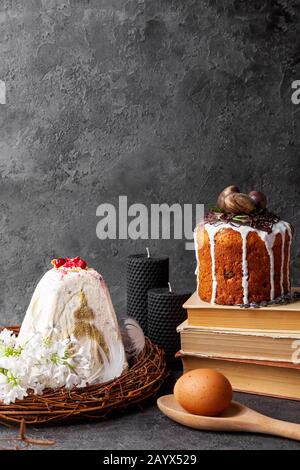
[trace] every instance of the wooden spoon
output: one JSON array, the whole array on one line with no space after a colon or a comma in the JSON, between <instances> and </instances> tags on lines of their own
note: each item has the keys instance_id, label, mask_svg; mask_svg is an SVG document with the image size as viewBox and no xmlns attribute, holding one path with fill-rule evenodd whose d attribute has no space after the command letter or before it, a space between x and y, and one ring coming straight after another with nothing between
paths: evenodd
<instances>
[{"instance_id":1,"label":"wooden spoon","mask_svg":"<svg viewBox=\"0 0 300 470\"><path fill-rule=\"evenodd\" d=\"M237 402L232 402L230 406L218 417L209 417L191 414L182 408L175 399L174 394L161 396L157 401L157 405L162 412L171 419L181 424L192 428L210 431L250 432L255 433L261 433L275 435L295 440L300 440L300 424L292 423L271 418L261 414Z\"/></svg>"}]
</instances>

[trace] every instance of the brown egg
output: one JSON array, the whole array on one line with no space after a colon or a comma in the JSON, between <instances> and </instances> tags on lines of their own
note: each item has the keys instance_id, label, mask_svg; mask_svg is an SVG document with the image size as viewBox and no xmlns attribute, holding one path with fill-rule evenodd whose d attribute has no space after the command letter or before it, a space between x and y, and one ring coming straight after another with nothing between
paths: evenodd
<instances>
[{"instance_id":1,"label":"brown egg","mask_svg":"<svg viewBox=\"0 0 300 470\"><path fill-rule=\"evenodd\" d=\"M224 208L225 212L229 213L238 214L249 214L254 211L256 206L255 205L254 200L249 196L245 194L241 193L232 193L225 197L224 202Z\"/></svg>"},{"instance_id":2,"label":"brown egg","mask_svg":"<svg viewBox=\"0 0 300 470\"><path fill-rule=\"evenodd\" d=\"M193 414L207 416L216 416L223 412L229 405L232 399L232 388L230 383L224 375L213 369L196 369L186 373L179 378L174 387L174 395L179 404L187 411Z\"/></svg>"},{"instance_id":3,"label":"brown egg","mask_svg":"<svg viewBox=\"0 0 300 470\"><path fill-rule=\"evenodd\" d=\"M259 191L252 191L249 193L249 197L253 200L255 205L257 209L265 209L267 205L267 199L264 193L263 193Z\"/></svg>"},{"instance_id":4,"label":"brown egg","mask_svg":"<svg viewBox=\"0 0 300 470\"><path fill-rule=\"evenodd\" d=\"M231 185L227 187L219 194L217 202L217 206L223 211L225 210L224 203L224 199L229 195L233 193L238 193L240 192L238 187L233 185Z\"/></svg>"}]
</instances>

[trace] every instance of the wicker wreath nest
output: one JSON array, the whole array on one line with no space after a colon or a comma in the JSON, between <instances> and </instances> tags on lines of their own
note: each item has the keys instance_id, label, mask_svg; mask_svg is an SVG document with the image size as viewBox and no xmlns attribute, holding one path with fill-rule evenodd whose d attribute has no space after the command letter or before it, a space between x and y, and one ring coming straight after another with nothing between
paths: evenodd
<instances>
[{"instance_id":1,"label":"wicker wreath nest","mask_svg":"<svg viewBox=\"0 0 300 470\"><path fill-rule=\"evenodd\" d=\"M38 425L68 420L83 419L99 419L107 417L111 413L124 410L128 407L142 402L156 394L161 386L166 376L166 365L163 350L146 338L146 342L144 350L137 358L133 360L128 369L119 378L105 383L68 390L64 388L56 389L49 389L41 395L30 394L22 400L17 400L14 404L6 405L0 402L0 420L3 424L8 422L18 424L22 423ZM7 327L17 333L20 327Z\"/></svg>"}]
</instances>

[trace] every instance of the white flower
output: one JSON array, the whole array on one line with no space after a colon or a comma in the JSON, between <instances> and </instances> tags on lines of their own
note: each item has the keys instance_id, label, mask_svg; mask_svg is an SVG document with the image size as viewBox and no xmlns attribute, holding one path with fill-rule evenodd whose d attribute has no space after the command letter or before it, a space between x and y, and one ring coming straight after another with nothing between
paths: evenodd
<instances>
[{"instance_id":1,"label":"white flower","mask_svg":"<svg viewBox=\"0 0 300 470\"><path fill-rule=\"evenodd\" d=\"M16 365L16 361L15 357L11 356L7 357L8 356L0 356L0 368L3 369L8 369L12 368Z\"/></svg>"},{"instance_id":2,"label":"white flower","mask_svg":"<svg viewBox=\"0 0 300 470\"><path fill-rule=\"evenodd\" d=\"M53 339L53 332L49 331L49 336L43 338L39 333L35 332L30 340L21 347L16 347L16 338L14 334L7 330L3 330L0 334L0 400L7 404L14 402L17 399L21 399L28 395L28 390L32 390L36 394L41 394L46 387L54 388L63 386L70 388L77 386L84 386L88 381L90 371L91 357L86 348L82 347L78 348L78 341L73 337L58 341Z\"/></svg>"},{"instance_id":3,"label":"white flower","mask_svg":"<svg viewBox=\"0 0 300 470\"><path fill-rule=\"evenodd\" d=\"M33 390L34 394L39 395L41 395L43 392L45 388L45 385L41 383L37 382L32 384L31 384L29 388Z\"/></svg>"},{"instance_id":4,"label":"white flower","mask_svg":"<svg viewBox=\"0 0 300 470\"><path fill-rule=\"evenodd\" d=\"M14 347L16 343L16 337L12 330L3 329L0 333L0 342L3 345L11 347Z\"/></svg>"},{"instance_id":5,"label":"white flower","mask_svg":"<svg viewBox=\"0 0 300 470\"><path fill-rule=\"evenodd\" d=\"M65 384L66 388L73 388L74 386L78 386L81 381L79 376L73 373L69 373L65 380Z\"/></svg>"},{"instance_id":6,"label":"white flower","mask_svg":"<svg viewBox=\"0 0 300 470\"><path fill-rule=\"evenodd\" d=\"M7 379L5 374L4 373L0 373L0 387L7 384Z\"/></svg>"},{"instance_id":7,"label":"white flower","mask_svg":"<svg viewBox=\"0 0 300 470\"><path fill-rule=\"evenodd\" d=\"M6 404L12 403L17 399L23 399L27 394L26 389L19 383L19 379L9 370L3 370L0 376L0 399Z\"/></svg>"},{"instance_id":8,"label":"white flower","mask_svg":"<svg viewBox=\"0 0 300 470\"><path fill-rule=\"evenodd\" d=\"M27 392L25 388L24 388L19 385L13 385L15 386L7 387L5 394L2 399L3 399L4 404L9 405L7 404L13 403L17 400L16 399L22 400L23 398L27 396ZM1 393L0 396L1 398Z\"/></svg>"}]
</instances>

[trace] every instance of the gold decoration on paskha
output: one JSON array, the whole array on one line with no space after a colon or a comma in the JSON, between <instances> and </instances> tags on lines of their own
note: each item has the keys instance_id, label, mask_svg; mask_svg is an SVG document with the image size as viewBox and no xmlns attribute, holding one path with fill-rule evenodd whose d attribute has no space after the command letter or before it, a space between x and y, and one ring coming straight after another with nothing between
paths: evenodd
<instances>
[{"instance_id":1,"label":"gold decoration on paskha","mask_svg":"<svg viewBox=\"0 0 300 470\"><path fill-rule=\"evenodd\" d=\"M98 346L100 346L108 358L109 356L109 349L105 340L103 333L92 323L95 318L95 313L89 305L85 293L81 288L80 295L80 306L76 309L74 313L75 323L73 333L76 339L85 338L89 338L94 342L96 349L97 354L99 357L99 359L102 363L102 359L99 353Z\"/></svg>"},{"instance_id":2,"label":"gold decoration on paskha","mask_svg":"<svg viewBox=\"0 0 300 470\"><path fill-rule=\"evenodd\" d=\"M86 321L93 320L95 317L94 311L88 306L88 302L85 294L83 290L81 288L80 295L80 306L75 310L74 315L75 319L81 321Z\"/></svg>"}]
</instances>

